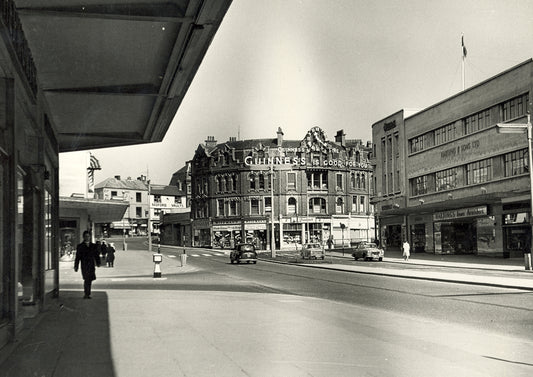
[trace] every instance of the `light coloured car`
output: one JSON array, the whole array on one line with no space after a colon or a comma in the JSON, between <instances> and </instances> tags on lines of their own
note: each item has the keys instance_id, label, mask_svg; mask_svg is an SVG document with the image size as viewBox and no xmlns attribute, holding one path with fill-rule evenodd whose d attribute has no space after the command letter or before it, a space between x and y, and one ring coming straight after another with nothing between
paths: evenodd
<instances>
[{"instance_id":1,"label":"light coloured car","mask_svg":"<svg viewBox=\"0 0 533 377\"><path fill-rule=\"evenodd\" d=\"M322 261L325 257L325 251L323 245L320 243L308 243L304 244L300 254L303 259L322 259Z\"/></svg>"},{"instance_id":2,"label":"light coloured car","mask_svg":"<svg viewBox=\"0 0 533 377\"><path fill-rule=\"evenodd\" d=\"M375 260L382 261L384 257L384 250L380 248L374 243L367 242L363 242L355 246L352 253L355 261L361 258L365 260Z\"/></svg>"}]
</instances>

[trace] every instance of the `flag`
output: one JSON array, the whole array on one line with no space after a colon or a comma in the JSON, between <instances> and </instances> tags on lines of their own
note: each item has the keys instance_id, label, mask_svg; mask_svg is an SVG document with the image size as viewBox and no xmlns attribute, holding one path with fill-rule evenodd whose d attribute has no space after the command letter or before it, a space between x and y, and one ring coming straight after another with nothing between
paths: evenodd
<instances>
[{"instance_id":1,"label":"flag","mask_svg":"<svg viewBox=\"0 0 533 377\"><path fill-rule=\"evenodd\" d=\"M463 55L463 59L466 58L467 54L467 50L465 45L464 42L464 36L461 37L462 51Z\"/></svg>"},{"instance_id":2,"label":"flag","mask_svg":"<svg viewBox=\"0 0 533 377\"><path fill-rule=\"evenodd\" d=\"M88 192L93 194L94 190L94 170L101 170L101 167L99 162L97 158L90 153L89 166L87 169L88 185Z\"/></svg>"}]
</instances>

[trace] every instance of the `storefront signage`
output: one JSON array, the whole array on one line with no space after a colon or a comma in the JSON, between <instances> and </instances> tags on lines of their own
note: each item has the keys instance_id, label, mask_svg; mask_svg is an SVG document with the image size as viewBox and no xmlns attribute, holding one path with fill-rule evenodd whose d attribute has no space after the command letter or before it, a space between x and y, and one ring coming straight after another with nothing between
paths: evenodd
<instances>
[{"instance_id":1,"label":"storefront signage","mask_svg":"<svg viewBox=\"0 0 533 377\"><path fill-rule=\"evenodd\" d=\"M434 221L438 221L449 220L453 219L470 217L483 216L487 215L487 206L481 206L479 207L473 207L462 209L454 210L439 212L434 213L433 218Z\"/></svg>"},{"instance_id":2,"label":"storefront signage","mask_svg":"<svg viewBox=\"0 0 533 377\"><path fill-rule=\"evenodd\" d=\"M245 165L249 166L254 165L293 165L319 167L338 167L342 168L346 167L351 168L368 169L370 168L370 164L366 162L357 162L352 160L334 159L329 159L321 161L318 159L313 159L308 161L306 157L290 157L286 156L266 157L261 158L257 157L247 156L244 161Z\"/></svg>"},{"instance_id":3,"label":"storefront signage","mask_svg":"<svg viewBox=\"0 0 533 377\"><path fill-rule=\"evenodd\" d=\"M475 149L479 148L480 144L480 140L473 140L473 141L459 145L458 146L447 149L441 152L441 159L451 159L455 157L468 152L474 149Z\"/></svg>"},{"instance_id":4,"label":"storefront signage","mask_svg":"<svg viewBox=\"0 0 533 377\"><path fill-rule=\"evenodd\" d=\"M241 229L241 225L239 224L230 224L232 225L226 224L228 225L213 225L212 230L215 231L240 231Z\"/></svg>"},{"instance_id":5,"label":"storefront signage","mask_svg":"<svg viewBox=\"0 0 533 377\"><path fill-rule=\"evenodd\" d=\"M245 223L245 230L264 230L266 229L266 225L265 223L259 224L261 223L255 223L249 224L251 223Z\"/></svg>"}]
</instances>

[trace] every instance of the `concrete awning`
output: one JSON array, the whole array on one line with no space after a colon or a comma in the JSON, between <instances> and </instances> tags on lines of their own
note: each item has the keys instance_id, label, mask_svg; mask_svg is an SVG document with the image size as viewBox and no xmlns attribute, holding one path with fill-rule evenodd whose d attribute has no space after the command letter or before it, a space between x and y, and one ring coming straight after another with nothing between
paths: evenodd
<instances>
[{"instance_id":1,"label":"concrete awning","mask_svg":"<svg viewBox=\"0 0 533 377\"><path fill-rule=\"evenodd\" d=\"M51 124L58 140L59 152L138 144L162 141L232 0L153 0L14 0L36 69L37 84L45 99Z\"/></svg>"},{"instance_id":2,"label":"concrete awning","mask_svg":"<svg viewBox=\"0 0 533 377\"><path fill-rule=\"evenodd\" d=\"M60 218L66 216L74 211L81 213L86 211L91 222L98 223L105 223L122 220L123 217L130 203L123 201L115 201L96 199L92 199L69 197L60 197L59 208L60 214Z\"/></svg>"}]
</instances>

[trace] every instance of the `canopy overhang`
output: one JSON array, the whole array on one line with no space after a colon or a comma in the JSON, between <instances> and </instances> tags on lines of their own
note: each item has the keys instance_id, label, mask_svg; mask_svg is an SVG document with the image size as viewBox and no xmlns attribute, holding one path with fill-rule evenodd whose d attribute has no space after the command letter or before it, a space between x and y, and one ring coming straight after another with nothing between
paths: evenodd
<instances>
[{"instance_id":1,"label":"canopy overhang","mask_svg":"<svg viewBox=\"0 0 533 377\"><path fill-rule=\"evenodd\" d=\"M60 217L64 217L73 212L78 212L80 215L86 211L88 218L91 221L95 223L107 223L122 220L123 217L130 203L123 201L113 201L109 200L93 199L70 197L60 197Z\"/></svg>"}]
</instances>

